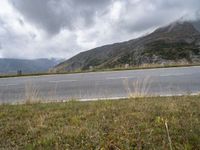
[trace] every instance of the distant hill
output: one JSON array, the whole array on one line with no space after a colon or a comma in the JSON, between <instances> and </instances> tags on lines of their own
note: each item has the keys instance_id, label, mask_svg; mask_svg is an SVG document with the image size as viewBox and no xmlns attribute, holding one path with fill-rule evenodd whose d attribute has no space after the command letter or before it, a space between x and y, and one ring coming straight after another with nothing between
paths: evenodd
<instances>
[{"instance_id":1,"label":"distant hill","mask_svg":"<svg viewBox=\"0 0 200 150\"><path fill-rule=\"evenodd\" d=\"M53 59L35 59L31 60L25 59L15 59L5 58L1 58L0 61L0 74L11 74L15 73L19 70L20 70L24 73L31 73L46 72L51 68L55 66L56 65L61 62L61 60Z\"/></svg>"},{"instance_id":2,"label":"distant hill","mask_svg":"<svg viewBox=\"0 0 200 150\"><path fill-rule=\"evenodd\" d=\"M152 33L146 36L121 43L117 43L100 47L84 52L80 53L68 60L61 63L54 68L54 71L60 72L64 71L85 70L89 69L91 65L96 68L112 68L117 66L121 66L127 64L134 66L138 65L147 64L157 63L159 64L172 62L183 61L191 63L200 62L200 22L183 22L177 21L167 26L159 28Z\"/></svg>"}]
</instances>

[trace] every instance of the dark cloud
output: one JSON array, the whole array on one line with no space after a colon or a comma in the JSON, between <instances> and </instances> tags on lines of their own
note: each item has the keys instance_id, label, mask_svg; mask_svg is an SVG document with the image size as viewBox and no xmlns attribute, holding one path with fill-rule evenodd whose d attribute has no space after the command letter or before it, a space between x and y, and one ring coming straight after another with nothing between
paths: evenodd
<instances>
[{"instance_id":1,"label":"dark cloud","mask_svg":"<svg viewBox=\"0 0 200 150\"><path fill-rule=\"evenodd\" d=\"M77 27L82 26L89 26L93 24L94 22L94 17L96 14L100 14L104 11L105 11L107 6L110 4L111 0L24 0L10 0L15 8L28 20L35 24L36 25L44 29L49 33L53 34L57 33L63 28L67 28L71 30Z\"/></svg>"},{"instance_id":2,"label":"dark cloud","mask_svg":"<svg viewBox=\"0 0 200 150\"><path fill-rule=\"evenodd\" d=\"M115 2L121 2L125 4L124 13L122 13L119 22L119 26L121 30L126 30L129 32L141 31L150 28L172 21L189 13L193 10L194 12L199 10L200 2L199 0L192 0L183 2L182 0L24 0L10 0L15 8L28 20L33 23L37 26L45 29L48 33L53 34L59 33L64 27L70 30L73 30L85 27L88 28L95 24L95 18L100 18L104 15L109 11L111 5ZM115 26L118 26L116 23Z\"/></svg>"}]
</instances>

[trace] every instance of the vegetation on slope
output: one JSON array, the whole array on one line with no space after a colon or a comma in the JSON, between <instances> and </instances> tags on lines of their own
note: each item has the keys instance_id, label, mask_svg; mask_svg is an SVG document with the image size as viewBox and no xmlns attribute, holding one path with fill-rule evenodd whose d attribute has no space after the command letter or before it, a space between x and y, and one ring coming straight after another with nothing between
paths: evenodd
<instances>
[{"instance_id":1,"label":"vegetation on slope","mask_svg":"<svg viewBox=\"0 0 200 150\"><path fill-rule=\"evenodd\" d=\"M110 101L82 102L72 101L64 103L35 104L17 105L4 105L0 106L0 149L88 149L108 149L112 150L117 149L170 149L170 145L174 149L198 149L200 146L200 111L200 96L195 96L193 97L175 97L128 99L129 100Z\"/></svg>"},{"instance_id":2,"label":"vegetation on slope","mask_svg":"<svg viewBox=\"0 0 200 150\"><path fill-rule=\"evenodd\" d=\"M139 66L145 64L167 64L179 62L181 61L185 63L200 63L200 30L196 28L192 22L175 22L167 26L159 28L150 34L139 38L124 42L107 45L83 52L56 66L53 70L55 72L59 72L81 70L87 70L91 68L99 68L103 69L108 68L114 68L119 66L123 66L127 64L134 67Z\"/></svg>"},{"instance_id":3,"label":"vegetation on slope","mask_svg":"<svg viewBox=\"0 0 200 150\"><path fill-rule=\"evenodd\" d=\"M190 43L182 42L168 43L164 41L160 40L152 43L148 44L149 49L143 52L143 55L152 56L154 55L159 56L163 59L170 60L174 60L176 61L181 59L185 59L189 62L192 62L192 57L200 54L200 49L196 47L194 43L188 44Z\"/></svg>"}]
</instances>

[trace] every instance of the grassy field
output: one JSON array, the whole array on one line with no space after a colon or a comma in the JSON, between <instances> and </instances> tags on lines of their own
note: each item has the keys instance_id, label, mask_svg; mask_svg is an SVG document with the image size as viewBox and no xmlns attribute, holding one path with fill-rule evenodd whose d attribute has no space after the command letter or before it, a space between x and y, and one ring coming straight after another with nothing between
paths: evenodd
<instances>
[{"instance_id":1,"label":"grassy field","mask_svg":"<svg viewBox=\"0 0 200 150\"><path fill-rule=\"evenodd\" d=\"M169 97L147 98L129 99L125 100L86 102L71 101L64 103L59 103L14 105L0 105L0 149L69 149L76 150L83 149L87 150L94 149L107 150L158 149L178 149L182 150L187 149L191 149L196 150L200 148L200 96L192 96L188 97Z\"/></svg>"}]
</instances>

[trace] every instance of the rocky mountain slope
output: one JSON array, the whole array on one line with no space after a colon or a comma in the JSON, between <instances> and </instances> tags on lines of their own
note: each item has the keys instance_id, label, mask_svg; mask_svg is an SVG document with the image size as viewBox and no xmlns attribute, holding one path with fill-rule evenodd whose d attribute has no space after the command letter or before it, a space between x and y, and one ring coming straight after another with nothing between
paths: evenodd
<instances>
[{"instance_id":1,"label":"rocky mountain slope","mask_svg":"<svg viewBox=\"0 0 200 150\"><path fill-rule=\"evenodd\" d=\"M17 59L1 58L0 61L0 74L10 74L15 73L20 70L24 73L30 73L45 72L49 70L49 68L51 68L60 63L62 61L55 59L37 59L31 60L21 59Z\"/></svg>"},{"instance_id":2,"label":"rocky mountain slope","mask_svg":"<svg viewBox=\"0 0 200 150\"><path fill-rule=\"evenodd\" d=\"M133 66L145 64L149 64L156 63L160 64L165 63L181 61L190 62L188 63L200 62L200 22L176 22L167 26L159 28L152 33L146 36L136 39L120 43L117 43L100 47L84 52L80 53L77 55L66 61L61 63L54 68L54 71L60 72L65 71L86 70L90 68L91 66L97 68L111 68L128 64Z\"/></svg>"}]
</instances>

